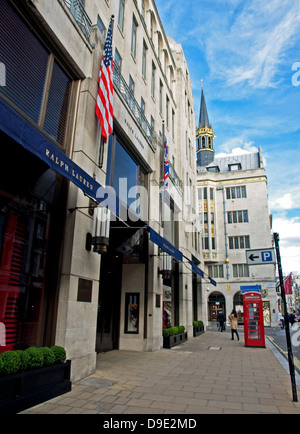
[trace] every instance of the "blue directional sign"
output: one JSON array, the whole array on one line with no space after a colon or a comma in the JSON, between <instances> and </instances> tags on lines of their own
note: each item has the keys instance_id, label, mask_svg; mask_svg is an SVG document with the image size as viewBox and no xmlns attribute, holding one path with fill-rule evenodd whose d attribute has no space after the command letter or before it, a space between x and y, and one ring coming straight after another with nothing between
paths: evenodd
<instances>
[{"instance_id":1,"label":"blue directional sign","mask_svg":"<svg viewBox=\"0 0 300 434\"><path fill-rule=\"evenodd\" d=\"M273 249L260 249L258 250L247 250L246 253L247 264L250 265L260 265L275 264L275 253Z\"/></svg>"},{"instance_id":2,"label":"blue directional sign","mask_svg":"<svg viewBox=\"0 0 300 434\"><path fill-rule=\"evenodd\" d=\"M250 285L248 286L242 286L240 287L242 294L250 292L260 292L261 294L262 289L261 285Z\"/></svg>"}]
</instances>

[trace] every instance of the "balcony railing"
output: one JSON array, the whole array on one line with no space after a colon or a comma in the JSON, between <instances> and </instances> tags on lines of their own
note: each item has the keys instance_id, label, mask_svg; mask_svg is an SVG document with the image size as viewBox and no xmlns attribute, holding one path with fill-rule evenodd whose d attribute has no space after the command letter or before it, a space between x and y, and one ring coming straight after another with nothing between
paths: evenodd
<instances>
[{"instance_id":1,"label":"balcony railing","mask_svg":"<svg viewBox=\"0 0 300 434\"><path fill-rule=\"evenodd\" d=\"M88 42L90 42L92 23L84 8L82 0L64 0L64 2L74 18Z\"/></svg>"},{"instance_id":2,"label":"balcony railing","mask_svg":"<svg viewBox=\"0 0 300 434\"><path fill-rule=\"evenodd\" d=\"M138 123L155 151L156 147L154 142L158 140L158 138L153 128L148 121L143 111L135 99L132 92L121 73L118 63L114 62L114 66L113 79L114 84L121 94L129 109Z\"/></svg>"},{"instance_id":3,"label":"balcony railing","mask_svg":"<svg viewBox=\"0 0 300 434\"><path fill-rule=\"evenodd\" d=\"M183 195L183 183L182 181L175 170L175 169L171 162L169 162L169 175L174 185L177 189L181 196Z\"/></svg>"}]
</instances>

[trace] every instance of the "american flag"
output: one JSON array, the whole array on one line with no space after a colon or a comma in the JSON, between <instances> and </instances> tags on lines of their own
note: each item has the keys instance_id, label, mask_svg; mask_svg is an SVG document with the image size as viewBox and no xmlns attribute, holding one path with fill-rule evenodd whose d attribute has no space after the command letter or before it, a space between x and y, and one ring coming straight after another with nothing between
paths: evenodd
<instances>
[{"instance_id":1,"label":"american flag","mask_svg":"<svg viewBox=\"0 0 300 434\"><path fill-rule=\"evenodd\" d=\"M168 149L167 140L165 137L164 146L164 180L165 192L168 188L169 180L169 160Z\"/></svg>"},{"instance_id":2,"label":"american flag","mask_svg":"<svg viewBox=\"0 0 300 434\"><path fill-rule=\"evenodd\" d=\"M107 143L108 136L113 133L113 65L112 42L114 17L112 16L109 26L102 59L98 82L99 86L95 111L101 126L101 132L104 142Z\"/></svg>"}]
</instances>

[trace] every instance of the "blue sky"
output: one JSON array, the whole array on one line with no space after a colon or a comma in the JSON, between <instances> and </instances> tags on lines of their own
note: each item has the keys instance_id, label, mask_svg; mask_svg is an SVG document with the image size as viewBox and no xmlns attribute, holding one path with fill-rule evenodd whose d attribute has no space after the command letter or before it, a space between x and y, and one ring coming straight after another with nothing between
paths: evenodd
<instances>
[{"instance_id":1,"label":"blue sky","mask_svg":"<svg viewBox=\"0 0 300 434\"><path fill-rule=\"evenodd\" d=\"M217 154L257 150L261 145L268 179L269 208L273 218L273 231L279 233L283 272L287 274L292 271L300 273L300 0L155 0L166 34L182 45L192 81L196 119L198 124L201 92L201 79L204 79L204 89L209 116L216 135L215 148Z\"/></svg>"}]
</instances>

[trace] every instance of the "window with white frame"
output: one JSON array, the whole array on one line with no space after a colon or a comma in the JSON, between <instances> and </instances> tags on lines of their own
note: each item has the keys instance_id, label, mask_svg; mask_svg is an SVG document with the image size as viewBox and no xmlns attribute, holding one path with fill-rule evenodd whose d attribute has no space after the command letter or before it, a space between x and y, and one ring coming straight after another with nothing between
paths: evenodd
<instances>
[{"instance_id":1,"label":"window with white frame","mask_svg":"<svg viewBox=\"0 0 300 434\"><path fill-rule=\"evenodd\" d=\"M123 32L124 28L124 18L125 4L125 0L119 0L119 5L118 20L118 24L122 32Z\"/></svg>"},{"instance_id":2,"label":"window with white frame","mask_svg":"<svg viewBox=\"0 0 300 434\"><path fill-rule=\"evenodd\" d=\"M134 58L136 58L136 53L137 35L137 30L138 24L135 17L133 16L132 24L132 28L131 45L131 53Z\"/></svg>"},{"instance_id":3,"label":"window with white frame","mask_svg":"<svg viewBox=\"0 0 300 434\"><path fill-rule=\"evenodd\" d=\"M249 277L249 268L247 264L233 264L233 277L237 278L248 277Z\"/></svg>"},{"instance_id":4,"label":"window with white frame","mask_svg":"<svg viewBox=\"0 0 300 434\"><path fill-rule=\"evenodd\" d=\"M248 236L239 236L229 237L229 247L231 250L240 249L249 249L250 247L250 236L246 235Z\"/></svg>"},{"instance_id":5,"label":"window with white frame","mask_svg":"<svg viewBox=\"0 0 300 434\"><path fill-rule=\"evenodd\" d=\"M227 212L227 218L228 224L244 223L248 223L249 221L248 216L248 212L247 210L243 210L241 211L233 211Z\"/></svg>"},{"instance_id":6,"label":"window with white frame","mask_svg":"<svg viewBox=\"0 0 300 434\"><path fill-rule=\"evenodd\" d=\"M226 188L226 197L229 201L231 199L236 199L247 198L246 186L237 186L239 187L234 187Z\"/></svg>"}]
</instances>

